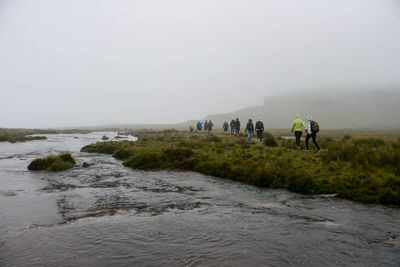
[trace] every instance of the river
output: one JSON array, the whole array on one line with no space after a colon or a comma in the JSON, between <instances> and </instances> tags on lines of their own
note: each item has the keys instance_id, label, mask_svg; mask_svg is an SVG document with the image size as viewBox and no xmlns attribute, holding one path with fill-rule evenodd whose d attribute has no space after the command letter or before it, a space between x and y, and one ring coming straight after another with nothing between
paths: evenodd
<instances>
[{"instance_id":1,"label":"river","mask_svg":"<svg viewBox=\"0 0 400 267\"><path fill-rule=\"evenodd\" d=\"M400 209L379 205L367 205L330 197L295 194L285 190L259 188L192 172L154 171L139 171L124 167L121 162L108 155L83 153L79 152L82 146L99 141L104 134L114 139L116 132L96 132L88 134L70 134L46 135L49 139L13 144L0 142L0 266L234 266L400 266ZM77 167L59 173L27 171L27 166L32 159L69 150L78 161ZM82 162L89 162L90 168L82 168Z\"/></svg>"}]
</instances>

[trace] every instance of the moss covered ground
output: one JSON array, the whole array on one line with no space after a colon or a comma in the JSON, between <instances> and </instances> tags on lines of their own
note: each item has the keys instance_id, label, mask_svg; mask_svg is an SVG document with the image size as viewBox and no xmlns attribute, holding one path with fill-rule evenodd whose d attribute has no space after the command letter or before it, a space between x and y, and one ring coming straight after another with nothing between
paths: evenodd
<instances>
[{"instance_id":1,"label":"moss covered ground","mask_svg":"<svg viewBox=\"0 0 400 267\"><path fill-rule=\"evenodd\" d=\"M32 161L28 166L28 170L35 171L45 170L50 171L63 171L72 168L75 164L76 163L74 159L71 155L70 153L62 153L64 154L48 156L44 158L39 158Z\"/></svg>"},{"instance_id":2,"label":"moss covered ground","mask_svg":"<svg viewBox=\"0 0 400 267\"><path fill-rule=\"evenodd\" d=\"M100 142L83 147L82 152L90 152L111 154L116 158L122 160L124 165L137 169L148 170L166 169L179 170L189 170L263 187L278 188L283 188L306 194L335 194L339 197L361 202L400 205L400 137L395 134L348 134L333 132L321 135L318 139L322 152L318 155L311 142L311 149L309 153L297 150L293 139L284 138L265 132L266 142L248 141L246 136L235 137L218 133L209 136L202 133L192 133L169 130L160 132L148 130L145 131L132 131L128 133L139 137L138 141Z\"/></svg>"}]
</instances>

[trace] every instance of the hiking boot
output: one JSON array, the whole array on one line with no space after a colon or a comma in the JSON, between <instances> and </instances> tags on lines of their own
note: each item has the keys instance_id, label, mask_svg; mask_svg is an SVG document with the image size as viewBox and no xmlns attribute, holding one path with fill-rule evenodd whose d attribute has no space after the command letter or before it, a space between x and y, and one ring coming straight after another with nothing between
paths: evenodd
<instances>
[{"instance_id":1,"label":"hiking boot","mask_svg":"<svg viewBox=\"0 0 400 267\"><path fill-rule=\"evenodd\" d=\"M303 149L304 152L309 152L309 150L307 149Z\"/></svg>"},{"instance_id":2,"label":"hiking boot","mask_svg":"<svg viewBox=\"0 0 400 267\"><path fill-rule=\"evenodd\" d=\"M320 153L321 151L322 150L318 150L317 153Z\"/></svg>"}]
</instances>

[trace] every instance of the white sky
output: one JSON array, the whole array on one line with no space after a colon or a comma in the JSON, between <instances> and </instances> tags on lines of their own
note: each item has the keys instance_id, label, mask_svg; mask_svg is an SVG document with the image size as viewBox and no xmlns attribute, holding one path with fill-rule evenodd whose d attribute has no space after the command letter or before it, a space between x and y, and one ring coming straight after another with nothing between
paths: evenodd
<instances>
[{"instance_id":1,"label":"white sky","mask_svg":"<svg viewBox=\"0 0 400 267\"><path fill-rule=\"evenodd\" d=\"M400 0L260 0L145 0L141 1L59 0L0 0L0 127L52 127L131 123L171 123L200 118L213 113L233 111L248 106L261 104L265 96L311 88L343 88L360 85L400 84Z\"/></svg>"}]
</instances>

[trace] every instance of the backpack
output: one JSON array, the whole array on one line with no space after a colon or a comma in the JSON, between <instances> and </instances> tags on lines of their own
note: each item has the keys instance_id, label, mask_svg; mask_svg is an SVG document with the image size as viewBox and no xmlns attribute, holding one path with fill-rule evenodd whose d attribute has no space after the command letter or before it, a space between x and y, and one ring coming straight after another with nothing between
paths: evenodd
<instances>
[{"instance_id":1,"label":"backpack","mask_svg":"<svg viewBox=\"0 0 400 267\"><path fill-rule=\"evenodd\" d=\"M319 124L317 122L313 121L311 121L311 128L312 132L318 133L319 131Z\"/></svg>"},{"instance_id":2,"label":"backpack","mask_svg":"<svg viewBox=\"0 0 400 267\"><path fill-rule=\"evenodd\" d=\"M257 121L256 126L256 130L259 130L257 131L263 130L264 127L262 122L261 121Z\"/></svg>"}]
</instances>

